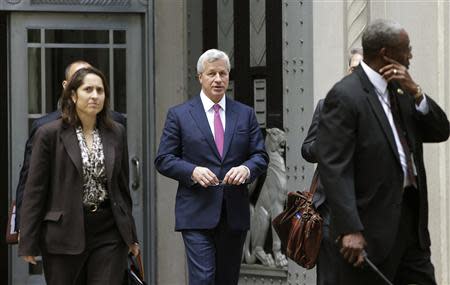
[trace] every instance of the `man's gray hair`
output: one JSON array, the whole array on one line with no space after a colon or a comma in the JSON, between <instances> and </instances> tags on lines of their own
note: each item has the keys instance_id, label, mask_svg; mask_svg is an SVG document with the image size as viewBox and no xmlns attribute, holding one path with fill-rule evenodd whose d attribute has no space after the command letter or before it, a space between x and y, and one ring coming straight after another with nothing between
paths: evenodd
<instances>
[{"instance_id":1,"label":"man's gray hair","mask_svg":"<svg viewBox=\"0 0 450 285\"><path fill-rule=\"evenodd\" d=\"M204 66L205 62L209 63L214 62L218 60L224 60L228 71L229 73L231 68L230 63L230 61L228 56L225 52L215 49L210 49L206 51L199 57L199 59L197 65L197 73L199 74L203 72L204 70Z\"/></svg>"},{"instance_id":2,"label":"man's gray hair","mask_svg":"<svg viewBox=\"0 0 450 285\"><path fill-rule=\"evenodd\" d=\"M405 29L397 22L392 20L384 19L377 19L370 23L364 32L362 36L362 42L363 52L365 57L369 58L375 55L381 48L386 47L392 47L397 45L400 39L399 34Z\"/></svg>"}]
</instances>

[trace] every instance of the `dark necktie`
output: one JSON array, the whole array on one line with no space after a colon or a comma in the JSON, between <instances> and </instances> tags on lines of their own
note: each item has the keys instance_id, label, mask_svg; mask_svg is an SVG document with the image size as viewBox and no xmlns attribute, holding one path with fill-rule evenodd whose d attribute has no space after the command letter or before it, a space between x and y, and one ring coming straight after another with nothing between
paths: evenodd
<instances>
[{"instance_id":1,"label":"dark necktie","mask_svg":"<svg viewBox=\"0 0 450 285\"><path fill-rule=\"evenodd\" d=\"M413 165L411 157L411 152L407 141L405 128L401 119L400 114L398 103L396 96L393 90L391 88L389 91L389 99L391 108L391 112L393 117L394 125L404 152L407 165L407 174L409 182L415 187L417 188L416 178L413 171Z\"/></svg>"}]
</instances>

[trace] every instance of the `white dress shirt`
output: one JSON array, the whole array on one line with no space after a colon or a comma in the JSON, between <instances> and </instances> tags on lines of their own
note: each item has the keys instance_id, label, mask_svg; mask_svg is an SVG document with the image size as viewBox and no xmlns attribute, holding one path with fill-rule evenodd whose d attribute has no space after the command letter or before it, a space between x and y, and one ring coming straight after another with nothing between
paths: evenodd
<instances>
[{"instance_id":1,"label":"white dress shirt","mask_svg":"<svg viewBox=\"0 0 450 285\"><path fill-rule=\"evenodd\" d=\"M407 162L404 150L399 138L394 122L390 106L389 95L387 87L388 83L381 75L370 67L363 61L361 61L361 65L364 71L375 88L375 93L376 93L385 113L391 127L394 137L399 155L402 168L404 176L403 186L405 187L413 184L409 181L407 173ZM416 104L416 110L423 114L427 114L429 112L429 108L425 94L422 100L418 107ZM414 175L417 175L416 168L414 164L414 160L412 159Z\"/></svg>"}]
</instances>

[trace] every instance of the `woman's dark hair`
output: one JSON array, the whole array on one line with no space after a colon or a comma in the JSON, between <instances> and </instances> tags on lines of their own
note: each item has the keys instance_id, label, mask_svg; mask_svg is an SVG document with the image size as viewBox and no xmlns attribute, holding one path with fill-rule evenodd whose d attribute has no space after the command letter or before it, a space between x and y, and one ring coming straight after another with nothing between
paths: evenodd
<instances>
[{"instance_id":1,"label":"woman's dark hair","mask_svg":"<svg viewBox=\"0 0 450 285\"><path fill-rule=\"evenodd\" d=\"M62 96L61 102L62 118L64 122L72 126L77 126L81 123L77 114L76 106L72 99L72 95L76 94L77 90L83 83L85 77L89 74L94 74L100 77L102 81L104 89L105 97L103 108L97 115L97 123L108 128L111 128L113 124L111 117L110 100L110 96L109 87L106 81L105 77L101 71L93 67L89 67L85 68L82 68L75 72L69 80L66 86L63 91Z\"/></svg>"}]
</instances>

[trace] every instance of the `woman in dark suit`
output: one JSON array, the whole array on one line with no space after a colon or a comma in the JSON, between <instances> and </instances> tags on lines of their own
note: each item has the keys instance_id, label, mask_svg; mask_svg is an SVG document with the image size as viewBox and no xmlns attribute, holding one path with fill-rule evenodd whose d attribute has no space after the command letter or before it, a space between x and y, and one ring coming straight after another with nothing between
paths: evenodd
<instances>
[{"instance_id":1,"label":"woman in dark suit","mask_svg":"<svg viewBox=\"0 0 450 285\"><path fill-rule=\"evenodd\" d=\"M29 177L26 183L22 211L21 239L19 245L19 254L26 262L35 263L35 256L42 254L46 281L48 285L75 284L122 284L127 263L127 255L129 251L136 255L139 251L134 220L132 216L132 202L129 191L128 153L125 128L111 120L110 109L110 94L104 75L98 70L92 67L80 69L74 74L63 92L62 101L62 118L43 126L37 131L33 145Z\"/></svg>"}]
</instances>

